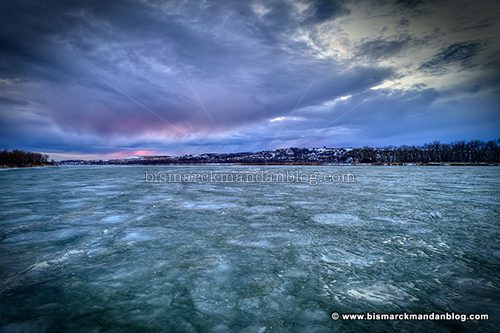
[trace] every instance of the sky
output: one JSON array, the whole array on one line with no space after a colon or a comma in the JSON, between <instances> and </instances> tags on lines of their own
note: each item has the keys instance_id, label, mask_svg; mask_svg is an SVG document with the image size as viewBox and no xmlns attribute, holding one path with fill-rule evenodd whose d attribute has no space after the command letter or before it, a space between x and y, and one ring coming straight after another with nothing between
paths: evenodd
<instances>
[{"instance_id":1,"label":"sky","mask_svg":"<svg viewBox=\"0 0 500 333\"><path fill-rule=\"evenodd\" d=\"M474 139L488 140L500 138L500 5L499 1L376 1L337 0L223 1L168 1L150 0L104 1L100 0L66 1L17 0L0 2L0 149L22 149L47 153L56 160L74 158L119 158L141 155L252 151L291 147L349 147L421 144L437 140L443 142Z\"/></svg>"}]
</instances>

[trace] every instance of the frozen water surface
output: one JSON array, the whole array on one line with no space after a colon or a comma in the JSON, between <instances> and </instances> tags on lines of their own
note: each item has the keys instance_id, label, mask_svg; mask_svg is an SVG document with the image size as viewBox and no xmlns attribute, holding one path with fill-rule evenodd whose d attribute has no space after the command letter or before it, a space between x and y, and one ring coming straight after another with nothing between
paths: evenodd
<instances>
[{"instance_id":1,"label":"frozen water surface","mask_svg":"<svg viewBox=\"0 0 500 333\"><path fill-rule=\"evenodd\" d=\"M8 170L0 173L0 332L311 332L410 331L448 332L463 331L500 331L500 245L499 240L500 206L500 167L260 167L228 166L122 167L63 167ZM282 171L286 169L307 172L354 172L358 178L356 183L321 184L317 185L270 183L150 184L144 182L144 170L186 172ZM352 322L331 320L329 315L333 312L438 312L489 313L488 322Z\"/></svg>"}]
</instances>

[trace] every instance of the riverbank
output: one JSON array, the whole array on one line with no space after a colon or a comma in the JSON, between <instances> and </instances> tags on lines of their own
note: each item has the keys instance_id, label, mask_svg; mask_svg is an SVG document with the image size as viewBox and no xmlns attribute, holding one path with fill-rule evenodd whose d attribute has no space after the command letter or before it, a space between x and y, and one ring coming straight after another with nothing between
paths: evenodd
<instances>
[{"instance_id":1,"label":"riverbank","mask_svg":"<svg viewBox=\"0 0 500 333\"><path fill-rule=\"evenodd\" d=\"M6 165L0 165L0 169L19 169L30 168L43 167L52 166L56 166L56 164L39 164L31 165L33 164L25 165L19 165L10 164Z\"/></svg>"}]
</instances>

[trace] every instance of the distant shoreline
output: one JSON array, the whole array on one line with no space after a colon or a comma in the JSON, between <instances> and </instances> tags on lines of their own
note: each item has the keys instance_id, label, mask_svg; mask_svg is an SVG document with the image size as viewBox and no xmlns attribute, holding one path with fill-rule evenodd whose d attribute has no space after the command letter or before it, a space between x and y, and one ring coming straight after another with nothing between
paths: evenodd
<instances>
[{"instance_id":1,"label":"distant shoreline","mask_svg":"<svg viewBox=\"0 0 500 333\"><path fill-rule=\"evenodd\" d=\"M35 168L48 167L55 166L59 166L59 164L55 163L53 164L35 165L0 165L0 169L24 169Z\"/></svg>"},{"instance_id":2,"label":"distant shoreline","mask_svg":"<svg viewBox=\"0 0 500 333\"><path fill-rule=\"evenodd\" d=\"M500 139L483 142L478 140L464 141L459 141L447 144L442 144L437 141L419 146L400 146L352 148L344 147L317 147L305 148L293 147L251 152L213 153L190 154L174 156L170 155L144 155L110 159L86 160L80 159L62 160L57 162L48 160L49 155L43 153L29 152L18 150L9 151L5 150L0 152L0 168L20 167L24 168L55 165L146 165L150 166L159 165L233 165L278 166L313 166L318 165L353 166L357 165L382 166L490 166L500 165Z\"/></svg>"},{"instance_id":3,"label":"distant shoreline","mask_svg":"<svg viewBox=\"0 0 500 333\"><path fill-rule=\"evenodd\" d=\"M421 163L348 163L301 163L297 162L291 163L238 163L232 162L224 163L216 162L212 163L208 162L198 163L176 163L154 164L108 164L58 164L56 161L54 165L47 165L50 166L68 166L72 167L81 166L109 166L132 167L137 166L150 167L173 166L347 166L421 166L495 166L499 166L500 164L496 163Z\"/></svg>"},{"instance_id":4,"label":"distant shoreline","mask_svg":"<svg viewBox=\"0 0 500 333\"><path fill-rule=\"evenodd\" d=\"M189 154L176 156L166 155L151 155L103 160L65 160L58 163L63 164L99 164L142 165L158 165L218 163L222 164L263 165L399 165L486 165L500 164L500 140L484 142L477 140L470 141L459 141L448 144L443 144L436 142L419 146L401 146L349 148L345 147L315 147L305 148L293 147L251 152L213 153Z\"/></svg>"}]
</instances>

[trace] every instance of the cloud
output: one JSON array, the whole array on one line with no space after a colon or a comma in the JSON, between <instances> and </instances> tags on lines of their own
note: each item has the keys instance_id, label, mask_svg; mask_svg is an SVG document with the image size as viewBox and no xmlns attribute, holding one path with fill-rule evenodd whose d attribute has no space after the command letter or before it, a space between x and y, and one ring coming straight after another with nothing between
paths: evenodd
<instances>
[{"instance_id":1,"label":"cloud","mask_svg":"<svg viewBox=\"0 0 500 333\"><path fill-rule=\"evenodd\" d=\"M323 22L342 15L348 14L349 10L346 6L344 1L334 0L317 0L313 1L309 8L312 15L311 14L312 19L316 22Z\"/></svg>"},{"instance_id":2,"label":"cloud","mask_svg":"<svg viewBox=\"0 0 500 333\"><path fill-rule=\"evenodd\" d=\"M453 44L434 55L432 59L424 63L420 67L421 70L435 74L443 73L447 71L447 66L451 64L459 64L463 67L469 65L469 60L479 53L482 43L478 41L468 41L465 42Z\"/></svg>"},{"instance_id":3,"label":"cloud","mask_svg":"<svg viewBox=\"0 0 500 333\"><path fill-rule=\"evenodd\" d=\"M403 49L409 45L411 39L407 37L407 38L400 40L383 40L385 39L377 40L373 40L362 43L358 48L358 56L365 56L376 60L382 58L393 56L399 53Z\"/></svg>"},{"instance_id":4,"label":"cloud","mask_svg":"<svg viewBox=\"0 0 500 333\"><path fill-rule=\"evenodd\" d=\"M27 101L23 100L13 99L15 98L4 97L0 96L0 105L9 106L26 106L30 104Z\"/></svg>"},{"instance_id":5,"label":"cloud","mask_svg":"<svg viewBox=\"0 0 500 333\"><path fill-rule=\"evenodd\" d=\"M430 129L422 122L416 122L412 131L409 119L425 114L441 123L446 110L434 106L454 98L460 100L473 97L491 102L485 109L493 109L499 81L492 71L498 67L497 52L499 48L495 10L488 1L472 6L465 1L453 6L441 2L407 1L400 2L279 0L271 2L258 0L205 2L129 0L125 1L25 1L0 3L0 143L6 147L62 152L111 153L115 150L147 150L184 152L193 149L246 150L291 144L320 144L381 142L386 135L400 137ZM384 129L382 119L391 125L392 132ZM466 122L454 126L469 128ZM469 133L480 133L477 126ZM441 135L437 127L432 134Z\"/></svg>"},{"instance_id":6,"label":"cloud","mask_svg":"<svg viewBox=\"0 0 500 333\"><path fill-rule=\"evenodd\" d=\"M401 6L405 8L408 8L413 9L422 4L424 2L421 0L398 0L394 3L396 3L396 5Z\"/></svg>"}]
</instances>

